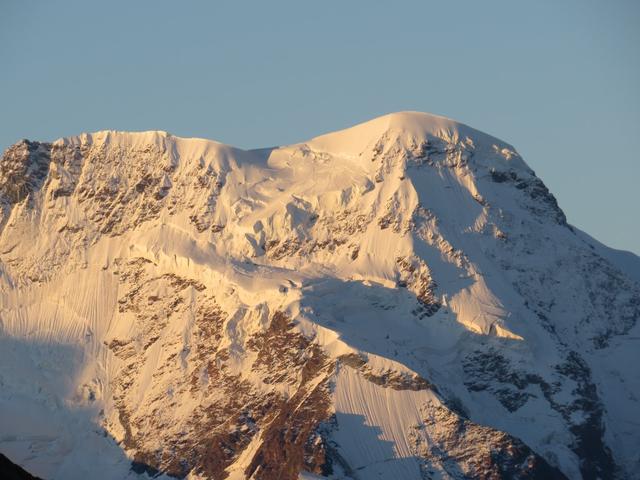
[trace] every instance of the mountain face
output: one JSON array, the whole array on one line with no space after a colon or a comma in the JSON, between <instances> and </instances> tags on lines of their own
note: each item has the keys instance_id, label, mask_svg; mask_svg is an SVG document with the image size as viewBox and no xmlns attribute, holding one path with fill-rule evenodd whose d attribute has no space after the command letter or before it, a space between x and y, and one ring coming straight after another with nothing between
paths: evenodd
<instances>
[{"instance_id":1,"label":"mountain face","mask_svg":"<svg viewBox=\"0 0 640 480\"><path fill-rule=\"evenodd\" d=\"M292 146L245 151L208 140L178 138L163 132L130 133L106 131L45 143L22 141L6 150L0 162L0 451L33 474L48 479L178 478L201 479L450 479L587 479L640 478L639 372L640 258L607 248L568 224L554 197L510 145L452 120L423 113L396 113Z\"/></svg>"}]
</instances>

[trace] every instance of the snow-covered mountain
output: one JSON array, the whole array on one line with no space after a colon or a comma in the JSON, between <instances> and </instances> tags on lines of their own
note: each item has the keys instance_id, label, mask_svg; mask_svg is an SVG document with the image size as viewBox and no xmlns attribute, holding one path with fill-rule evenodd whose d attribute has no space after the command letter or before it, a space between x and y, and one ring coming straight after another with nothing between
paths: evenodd
<instances>
[{"instance_id":1,"label":"snow-covered mountain","mask_svg":"<svg viewBox=\"0 0 640 480\"><path fill-rule=\"evenodd\" d=\"M248 151L206 140L178 138L164 132L131 133L106 131L61 139L51 144L23 141L7 149L0 162L0 452L33 474L48 479L178 478L335 479L545 478L640 478L640 369L640 258L610 249L568 224L554 197L510 145L455 121L423 113L395 113L296 145Z\"/></svg>"}]
</instances>

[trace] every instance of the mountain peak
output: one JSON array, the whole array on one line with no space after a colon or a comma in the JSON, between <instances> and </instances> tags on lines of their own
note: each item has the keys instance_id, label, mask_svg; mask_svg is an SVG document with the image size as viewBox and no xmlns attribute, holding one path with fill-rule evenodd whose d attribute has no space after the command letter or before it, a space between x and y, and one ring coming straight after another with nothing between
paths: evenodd
<instances>
[{"instance_id":1,"label":"mountain peak","mask_svg":"<svg viewBox=\"0 0 640 480\"><path fill-rule=\"evenodd\" d=\"M427 113L404 111L384 115L345 129L325 134L314 138L306 143L316 148L335 153L357 155L368 147L372 147L386 135L407 140L423 140L431 136L450 138L456 137L460 124L447 118Z\"/></svg>"},{"instance_id":2,"label":"mountain peak","mask_svg":"<svg viewBox=\"0 0 640 480\"><path fill-rule=\"evenodd\" d=\"M484 162L487 167L512 168L523 170L530 170L511 145L497 138L449 118L433 114L413 111L402 111L384 115L342 130L331 132L314 138L306 143L311 149L349 157L358 156L369 150L392 144L406 150L414 150L434 142L443 142L449 145L457 145L476 151L484 160L494 160Z\"/></svg>"}]
</instances>

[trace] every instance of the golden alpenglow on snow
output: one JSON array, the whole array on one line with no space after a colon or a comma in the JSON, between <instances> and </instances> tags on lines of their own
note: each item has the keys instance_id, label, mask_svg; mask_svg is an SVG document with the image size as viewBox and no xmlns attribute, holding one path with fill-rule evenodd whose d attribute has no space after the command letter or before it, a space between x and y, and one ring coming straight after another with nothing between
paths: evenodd
<instances>
[{"instance_id":1,"label":"golden alpenglow on snow","mask_svg":"<svg viewBox=\"0 0 640 480\"><path fill-rule=\"evenodd\" d=\"M403 111L293 145L247 151L210 140L181 138L159 131L138 133L104 131L59 139L52 143L23 140L8 148L0 160L0 440L0 472L15 472L12 478L77 479L419 479L585 479L638 478L640 372L637 367L640 307L640 258L608 248L571 225L547 188L511 145L448 118Z\"/></svg>"}]
</instances>

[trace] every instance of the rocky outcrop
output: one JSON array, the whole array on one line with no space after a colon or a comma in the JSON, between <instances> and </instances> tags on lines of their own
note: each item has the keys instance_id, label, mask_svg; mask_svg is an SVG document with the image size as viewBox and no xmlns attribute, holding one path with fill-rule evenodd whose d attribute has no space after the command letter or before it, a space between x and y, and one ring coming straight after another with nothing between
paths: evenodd
<instances>
[{"instance_id":1,"label":"rocky outcrop","mask_svg":"<svg viewBox=\"0 0 640 480\"><path fill-rule=\"evenodd\" d=\"M39 477L35 477L19 466L10 461L7 457L0 453L0 477L6 480L39 480Z\"/></svg>"},{"instance_id":2,"label":"rocky outcrop","mask_svg":"<svg viewBox=\"0 0 640 480\"><path fill-rule=\"evenodd\" d=\"M122 294L118 301L119 315L130 315L137 328L136 337L111 339L109 349L124 362L120 372L113 382L113 395L118 415L107 429L117 437L120 426L123 430L122 444L133 455L134 465L182 479L190 472L210 478L226 478L228 469L254 441L260 441L246 468L246 475L258 479L296 479L300 470L320 472L325 461L322 446L309 442L318 424L330 416L328 381L334 366L319 347L294 329L290 318L282 312L274 312L266 327L233 346L223 346L224 331L232 320L219 306L212 292L199 281L170 274L157 274L155 265L148 260L135 259L119 266L118 273ZM233 368L234 352L240 348L248 358L247 365L254 374ZM169 327L173 317L179 317L189 324L187 332L172 332ZM144 371L151 368L155 371L150 380L145 380ZM154 358L153 345L163 358ZM158 296L156 291L164 291L171 294ZM135 400L142 393L142 404Z\"/></svg>"},{"instance_id":3,"label":"rocky outcrop","mask_svg":"<svg viewBox=\"0 0 640 480\"><path fill-rule=\"evenodd\" d=\"M558 469L553 467L519 440L505 433L483 426L478 425L460 417L443 407L430 405L424 409L424 425L415 427L410 434L416 453L425 459L421 466L425 478L433 478L441 468L452 479L471 479L484 480L500 478L519 479L563 479L567 478Z\"/></svg>"}]
</instances>

